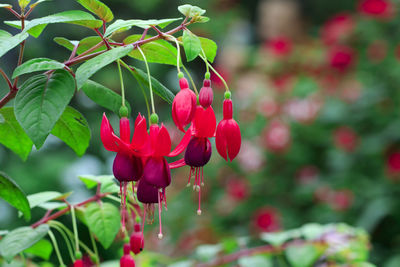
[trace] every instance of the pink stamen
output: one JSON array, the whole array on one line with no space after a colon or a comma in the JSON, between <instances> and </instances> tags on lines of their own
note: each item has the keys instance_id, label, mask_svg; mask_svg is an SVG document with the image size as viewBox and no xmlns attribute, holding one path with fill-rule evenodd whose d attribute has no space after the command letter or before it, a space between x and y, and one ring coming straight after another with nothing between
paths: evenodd
<instances>
[{"instance_id":1,"label":"pink stamen","mask_svg":"<svg viewBox=\"0 0 400 267\"><path fill-rule=\"evenodd\" d=\"M163 189L163 195L164 205L166 212L168 210L167 207L167 202L165 189Z\"/></svg>"},{"instance_id":2,"label":"pink stamen","mask_svg":"<svg viewBox=\"0 0 400 267\"><path fill-rule=\"evenodd\" d=\"M124 182L123 189L123 198L122 215L122 228L124 232L125 230L126 214L126 201L127 187L128 183L126 182Z\"/></svg>"},{"instance_id":3,"label":"pink stamen","mask_svg":"<svg viewBox=\"0 0 400 267\"><path fill-rule=\"evenodd\" d=\"M162 208L161 206L161 202L160 198L161 192L158 192L158 202L159 218L159 231L158 238L161 239L163 238L162 229L161 213Z\"/></svg>"},{"instance_id":4,"label":"pink stamen","mask_svg":"<svg viewBox=\"0 0 400 267\"><path fill-rule=\"evenodd\" d=\"M201 186L204 186L204 169L205 168L201 167L202 177L202 181Z\"/></svg>"},{"instance_id":5,"label":"pink stamen","mask_svg":"<svg viewBox=\"0 0 400 267\"><path fill-rule=\"evenodd\" d=\"M191 179L193 168L193 167L190 168L190 173L189 174L187 186L188 186L189 188Z\"/></svg>"},{"instance_id":6,"label":"pink stamen","mask_svg":"<svg viewBox=\"0 0 400 267\"><path fill-rule=\"evenodd\" d=\"M144 233L144 226L146 215L146 211L147 207L145 206L148 204L144 204L144 205L143 209L144 207L142 222L142 227L141 232L143 237L145 235L143 235Z\"/></svg>"},{"instance_id":7,"label":"pink stamen","mask_svg":"<svg viewBox=\"0 0 400 267\"><path fill-rule=\"evenodd\" d=\"M201 215L202 211L201 210L201 189L199 186L199 192L198 190L199 193L198 198L199 196L198 207L197 214L200 215Z\"/></svg>"}]
</instances>

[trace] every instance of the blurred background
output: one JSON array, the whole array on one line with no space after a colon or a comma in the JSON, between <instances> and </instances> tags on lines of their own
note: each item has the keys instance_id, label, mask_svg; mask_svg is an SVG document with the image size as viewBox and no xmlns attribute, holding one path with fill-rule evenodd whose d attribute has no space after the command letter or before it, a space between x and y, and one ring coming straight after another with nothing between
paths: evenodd
<instances>
[{"instance_id":1,"label":"blurred background","mask_svg":"<svg viewBox=\"0 0 400 267\"><path fill-rule=\"evenodd\" d=\"M177 258L190 255L198 245L219 243L233 238L295 228L310 222L324 223L343 222L366 229L371 237L371 261L380 266L400 266L400 89L400 17L397 0L372 0L368 1L348 0L227 0L175 1L149 0L143 1L103 0L119 19L138 19L179 17L176 6L187 3L205 8L212 21L189 28L198 35L215 40L219 47L215 67L227 80L233 92L235 117L242 129L242 148L238 158L231 163L227 163L214 152L211 161L205 168L205 187L203 195L203 215L196 215L197 195L186 186L189 167L173 171L173 183L168 189L168 211L163 213L164 239L157 241L157 224L146 227L146 249ZM110 174L114 154L103 149L99 132L102 112L106 112L81 93L77 93L72 103L87 119L92 131L92 140L85 156L78 158L70 148L54 137L50 137L40 151L33 150L26 163L1 145L0 150L0 169L8 174L29 194L45 191L75 192L70 198L72 202L83 200L92 194L76 176L83 174ZM71 40L78 40L95 33L78 26L62 24L47 26L47 32L38 39L28 38L25 58L46 57L64 61L70 53L54 42L53 37L65 37ZM175 67L150 64L151 74L176 93L178 86ZM69 9L83 9L74 1L54 0L39 6L31 17L39 17ZM124 77L134 116L138 112L147 113L137 82L125 73ZM24 224L13 208L0 201L0 229L8 229ZM119 79L115 66L110 66L94 76L94 80L119 92ZM179 137L171 119L171 106L156 97L158 112L163 122L170 126L172 139L176 141ZM221 119L223 87L219 78L212 77L215 96L214 107L217 113L217 121ZM186 65L200 88L206 66L198 59ZM15 66L17 50L7 54L0 62L0 66L9 73ZM101 253L105 260L117 258L121 244L117 244L109 250ZM6 95L6 84L0 80L0 95ZM0 12L2 20L15 19L4 11ZM43 213L38 209L32 221L39 219ZM10 26L0 25L0 29L15 32ZM141 62L129 59L134 66L143 66ZM113 115L112 124L117 125L117 116ZM130 33L141 33L136 29ZM121 40L127 35L120 34Z\"/></svg>"}]
</instances>

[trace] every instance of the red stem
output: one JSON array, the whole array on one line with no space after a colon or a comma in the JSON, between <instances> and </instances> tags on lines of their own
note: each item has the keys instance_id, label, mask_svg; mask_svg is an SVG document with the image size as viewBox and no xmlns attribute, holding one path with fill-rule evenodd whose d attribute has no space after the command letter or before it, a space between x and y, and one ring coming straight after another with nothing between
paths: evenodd
<instances>
[{"instance_id":1,"label":"red stem","mask_svg":"<svg viewBox=\"0 0 400 267\"><path fill-rule=\"evenodd\" d=\"M12 90L12 85L10 80L4 71L0 68L0 73L4 78L6 81L8 85L10 90Z\"/></svg>"},{"instance_id":2,"label":"red stem","mask_svg":"<svg viewBox=\"0 0 400 267\"><path fill-rule=\"evenodd\" d=\"M11 8L7 8L9 11L19 19L21 19L21 15L16 12L16 11Z\"/></svg>"},{"instance_id":3,"label":"red stem","mask_svg":"<svg viewBox=\"0 0 400 267\"><path fill-rule=\"evenodd\" d=\"M91 202L97 201L98 200L110 194L108 193L103 193L101 194L97 194L86 200L75 205L69 205L64 209L57 212L49 216L48 216L47 212L46 215L44 217L35 223L30 226L33 228L35 228L42 224L43 224L51 220L53 220L65 214L70 211L71 207L73 206L74 208L78 207L83 206Z\"/></svg>"}]
</instances>

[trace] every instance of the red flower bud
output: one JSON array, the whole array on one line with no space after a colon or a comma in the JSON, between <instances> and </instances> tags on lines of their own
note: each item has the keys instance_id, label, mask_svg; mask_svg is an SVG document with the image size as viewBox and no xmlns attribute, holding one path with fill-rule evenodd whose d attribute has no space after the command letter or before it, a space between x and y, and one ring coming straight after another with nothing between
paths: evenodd
<instances>
[{"instance_id":1,"label":"red flower bud","mask_svg":"<svg viewBox=\"0 0 400 267\"><path fill-rule=\"evenodd\" d=\"M196 107L196 97L195 93L191 90L189 88L187 80L184 78L180 78L179 82L181 90L175 97L173 101L172 108L172 117L175 124L181 131L184 131L184 127L189 124L192 120L195 113Z\"/></svg>"},{"instance_id":2,"label":"red flower bud","mask_svg":"<svg viewBox=\"0 0 400 267\"><path fill-rule=\"evenodd\" d=\"M144 245L144 240L143 233L141 232L134 232L131 234L130 241L130 248L131 250L135 255L140 253L143 249Z\"/></svg>"},{"instance_id":3,"label":"red flower bud","mask_svg":"<svg viewBox=\"0 0 400 267\"><path fill-rule=\"evenodd\" d=\"M82 259L78 259L74 262L73 267L83 267L84 266L83 261Z\"/></svg>"},{"instance_id":4,"label":"red flower bud","mask_svg":"<svg viewBox=\"0 0 400 267\"><path fill-rule=\"evenodd\" d=\"M216 146L218 153L226 160L230 159L228 160L232 161L236 157L240 150L241 144L241 135L240 128L236 121L232 117L232 101L229 99L225 99L223 103L223 120L218 124L216 132Z\"/></svg>"},{"instance_id":5,"label":"red flower bud","mask_svg":"<svg viewBox=\"0 0 400 267\"><path fill-rule=\"evenodd\" d=\"M210 106L212 105L213 99L213 91L211 87L211 81L206 79L205 79L203 83L203 86L200 91L199 96L199 101L201 106L206 109Z\"/></svg>"}]
</instances>

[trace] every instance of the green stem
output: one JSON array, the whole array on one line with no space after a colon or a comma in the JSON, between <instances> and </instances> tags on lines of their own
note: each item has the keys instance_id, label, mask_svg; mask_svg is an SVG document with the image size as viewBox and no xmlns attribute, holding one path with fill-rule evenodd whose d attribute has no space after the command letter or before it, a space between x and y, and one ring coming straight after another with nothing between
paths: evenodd
<instances>
[{"instance_id":1,"label":"green stem","mask_svg":"<svg viewBox=\"0 0 400 267\"><path fill-rule=\"evenodd\" d=\"M144 97L148 114L149 119L150 117L150 107L149 105L147 96L143 87L141 83L138 79L136 79L138 83ZM120 60L120 62L132 75L132 76L136 77L135 73L133 71L124 61Z\"/></svg>"},{"instance_id":2,"label":"green stem","mask_svg":"<svg viewBox=\"0 0 400 267\"><path fill-rule=\"evenodd\" d=\"M229 92L230 91L228 86L226 82L222 76L217 72L207 60L206 58L201 55L200 56L205 62L214 73L220 78L223 83L225 87L227 92Z\"/></svg>"},{"instance_id":3,"label":"green stem","mask_svg":"<svg viewBox=\"0 0 400 267\"><path fill-rule=\"evenodd\" d=\"M62 228L70 237L70 238L74 238L74 236L72 232L66 227L62 224L57 221L49 221L49 224L55 224ZM80 248L81 246L86 252L87 253L91 256L95 256L94 252L87 246L81 241L79 241Z\"/></svg>"},{"instance_id":4,"label":"green stem","mask_svg":"<svg viewBox=\"0 0 400 267\"><path fill-rule=\"evenodd\" d=\"M148 64L147 60L144 53L143 52L140 47L141 46L137 46L137 48L141 54L144 60L148 76L148 80L150 92L151 103L152 109L152 113L155 114L155 109L153 93L152 89L151 80L150 70Z\"/></svg>"},{"instance_id":5,"label":"green stem","mask_svg":"<svg viewBox=\"0 0 400 267\"><path fill-rule=\"evenodd\" d=\"M117 60L117 62L118 68L120 81L121 85L121 92L122 102L122 106L125 107L125 95L124 84L122 74L120 63L120 60Z\"/></svg>"},{"instance_id":6,"label":"green stem","mask_svg":"<svg viewBox=\"0 0 400 267\"><path fill-rule=\"evenodd\" d=\"M75 260L75 259L72 248L71 243L73 243L73 241L69 238L68 238L66 234L63 230L63 229L56 225L52 224L53 225L49 225L58 231L65 241L66 245L67 243L67 248L72 262L76 261Z\"/></svg>"},{"instance_id":7,"label":"green stem","mask_svg":"<svg viewBox=\"0 0 400 267\"><path fill-rule=\"evenodd\" d=\"M190 80L194 90L196 94L197 96L198 94L197 88L196 86L193 79L192 78L192 77L189 72L183 64L182 65L182 66L186 74L188 75L189 79Z\"/></svg>"},{"instance_id":8,"label":"green stem","mask_svg":"<svg viewBox=\"0 0 400 267\"><path fill-rule=\"evenodd\" d=\"M204 51L203 48L201 49L203 56L204 57L200 57L205 61L206 68L206 72L209 73L209 69L208 60Z\"/></svg>"},{"instance_id":9,"label":"green stem","mask_svg":"<svg viewBox=\"0 0 400 267\"><path fill-rule=\"evenodd\" d=\"M75 248L78 253L80 251L79 246L79 240L77 226L75 213L75 209L72 205L71 208L71 213L73 229L75 241Z\"/></svg>"},{"instance_id":10,"label":"green stem","mask_svg":"<svg viewBox=\"0 0 400 267\"><path fill-rule=\"evenodd\" d=\"M56 254L60 264L60 266L65 266L65 265L61 256L58 246L56 239L54 235L50 229L48 232L48 234L53 244L53 246L55 250Z\"/></svg>"},{"instance_id":11,"label":"green stem","mask_svg":"<svg viewBox=\"0 0 400 267\"><path fill-rule=\"evenodd\" d=\"M178 41L175 37L171 35L166 35L170 38L175 42L177 50L177 69L178 73L181 73L180 66L180 45Z\"/></svg>"},{"instance_id":12,"label":"green stem","mask_svg":"<svg viewBox=\"0 0 400 267\"><path fill-rule=\"evenodd\" d=\"M98 264L99 260L99 256L97 247L96 243L94 239L93 233L89 230L90 237L93 249L96 256L96 264Z\"/></svg>"}]
</instances>

